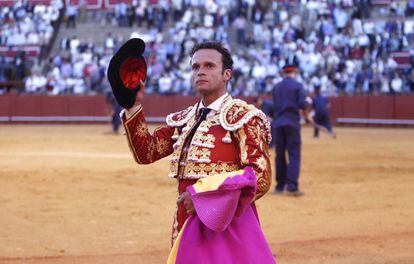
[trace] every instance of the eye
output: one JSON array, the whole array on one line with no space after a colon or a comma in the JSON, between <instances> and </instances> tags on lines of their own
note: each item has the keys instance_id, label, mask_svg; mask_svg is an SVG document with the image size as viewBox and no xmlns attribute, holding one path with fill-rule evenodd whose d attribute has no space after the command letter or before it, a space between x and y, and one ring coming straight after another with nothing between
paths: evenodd
<instances>
[{"instance_id":1,"label":"eye","mask_svg":"<svg viewBox=\"0 0 414 264\"><path fill-rule=\"evenodd\" d=\"M199 65L195 64L193 65L192 66L192 70L198 70L199 69Z\"/></svg>"},{"instance_id":2,"label":"eye","mask_svg":"<svg viewBox=\"0 0 414 264\"><path fill-rule=\"evenodd\" d=\"M211 69L215 66L214 65L210 63L205 66L209 69Z\"/></svg>"}]
</instances>

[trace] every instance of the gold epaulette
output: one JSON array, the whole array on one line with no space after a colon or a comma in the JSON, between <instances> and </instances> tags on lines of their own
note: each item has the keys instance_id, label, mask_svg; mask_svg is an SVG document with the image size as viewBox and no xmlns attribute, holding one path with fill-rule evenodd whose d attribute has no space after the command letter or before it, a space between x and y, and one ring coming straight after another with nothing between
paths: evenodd
<instances>
[{"instance_id":1,"label":"gold epaulette","mask_svg":"<svg viewBox=\"0 0 414 264\"><path fill-rule=\"evenodd\" d=\"M195 114L196 106L191 106L181 111L170 114L166 117L166 122L168 126L175 127L180 127L185 125Z\"/></svg>"},{"instance_id":2,"label":"gold epaulette","mask_svg":"<svg viewBox=\"0 0 414 264\"><path fill-rule=\"evenodd\" d=\"M235 131L243 127L247 123L254 117L259 117L263 121L266 130L267 138L270 142L271 138L270 127L270 123L267 118L265 114L254 106L250 104L248 104L244 101L237 99L232 99L225 103L222 108L220 112L220 123L225 130L231 131Z\"/></svg>"}]
</instances>

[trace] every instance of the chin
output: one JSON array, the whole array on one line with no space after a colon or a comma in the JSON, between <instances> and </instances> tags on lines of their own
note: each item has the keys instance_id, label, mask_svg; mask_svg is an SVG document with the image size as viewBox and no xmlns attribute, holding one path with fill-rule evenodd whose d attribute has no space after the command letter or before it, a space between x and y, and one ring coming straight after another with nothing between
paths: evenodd
<instances>
[{"instance_id":1,"label":"chin","mask_svg":"<svg viewBox=\"0 0 414 264\"><path fill-rule=\"evenodd\" d=\"M199 87L196 87L197 92L201 93L199 94L204 94L209 92L210 89L207 87L201 86L197 86Z\"/></svg>"}]
</instances>

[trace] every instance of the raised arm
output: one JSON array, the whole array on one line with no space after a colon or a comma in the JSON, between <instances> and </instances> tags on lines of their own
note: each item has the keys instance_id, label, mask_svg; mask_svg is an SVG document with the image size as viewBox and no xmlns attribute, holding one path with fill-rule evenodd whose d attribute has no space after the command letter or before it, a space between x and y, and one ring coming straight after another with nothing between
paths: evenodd
<instances>
[{"instance_id":1,"label":"raised arm","mask_svg":"<svg viewBox=\"0 0 414 264\"><path fill-rule=\"evenodd\" d=\"M145 89L145 85L141 81L141 88L136 97L135 104L130 108L125 110L122 114L122 120L128 140L128 144L136 162L140 164L149 164L169 155L173 152L173 145L175 142L172 138L174 131L174 127L163 126L156 129L152 135L148 130L148 127L145 119L141 102L142 102Z\"/></svg>"},{"instance_id":2,"label":"raised arm","mask_svg":"<svg viewBox=\"0 0 414 264\"><path fill-rule=\"evenodd\" d=\"M149 164L169 155L173 152L173 144L176 142L171 139L175 128L167 126L163 126L156 129L153 134L149 133L143 112L142 107L141 107L129 118L127 120L125 114L123 114L122 119L128 141L128 144L136 162L140 164Z\"/></svg>"}]
</instances>

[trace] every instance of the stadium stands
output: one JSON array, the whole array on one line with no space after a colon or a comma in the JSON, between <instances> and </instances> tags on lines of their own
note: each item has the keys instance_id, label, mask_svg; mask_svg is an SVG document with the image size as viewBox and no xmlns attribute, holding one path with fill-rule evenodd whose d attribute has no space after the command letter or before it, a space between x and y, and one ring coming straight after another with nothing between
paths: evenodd
<instances>
[{"instance_id":1,"label":"stadium stands","mask_svg":"<svg viewBox=\"0 0 414 264\"><path fill-rule=\"evenodd\" d=\"M48 84L36 92L63 93L95 93L106 89L105 71L110 58L116 48L129 37L139 36L147 41L146 54L150 73L147 82L147 91L162 94L193 94L189 84L188 51L194 43L206 39L214 39L228 43L234 55L235 62L234 77L229 89L233 95L252 96L268 92L281 77L279 70L286 63L296 63L301 70L301 79L310 93L315 85L322 86L323 93L330 95L362 93L369 94L410 92L414 90L412 50L414 41L414 23L410 14L410 1L370 1L371 7L366 0L310 1L279 0L271 2L258 0L254 1L208 0L204 1L166 1L66 0L68 18L72 16L73 21L63 28L49 59L36 66L41 67L48 80ZM0 48L0 54L11 60L13 46L6 55L5 47Z\"/></svg>"},{"instance_id":2,"label":"stadium stands","mask_svg":"<svg viewBox=\"0 0 414 264\"><path fill-rule=\"evenodd\" d=\"M411 60L412 54L408 51L401 51L399 52L393 52L391 53L391 57L396 61L398 65L397 67L400 69L409 69L412 67Z\"/></svg>"},{"instance_id":3,"label":"stadium stands","mask_svg":"<svg viewBox=\"0 0 414 264\"><path fill-rule=\"evenodd\" d=\"M37 5L50 5L50 4L52 0L28 0L27 3L32 6ZM20 1L11 0L0 0L0 7L11 7L15 5L17 1L18 2Z\"/></svg>"},{"instance_id":4,"label":"stadium stands","mask_svg":"<svg viewBox=\"0 0 414 264\"><path fill-rule=\"evenodd\" d=\"M14 58L20 55L20 53L24 52L26 57L31 58L37 58L40 54L40 46L38 45L32 46L34 45L22 45L20 46L0 46L0 56L2 56L6 58L6 60L10 61Z\"/></svg>"}]
</instances>

